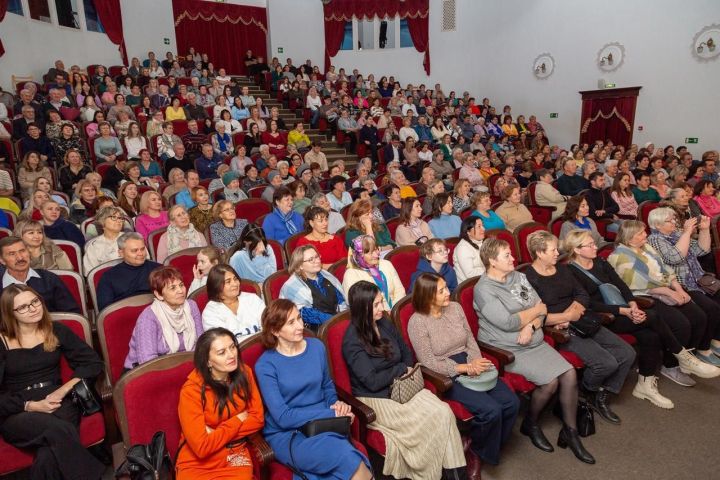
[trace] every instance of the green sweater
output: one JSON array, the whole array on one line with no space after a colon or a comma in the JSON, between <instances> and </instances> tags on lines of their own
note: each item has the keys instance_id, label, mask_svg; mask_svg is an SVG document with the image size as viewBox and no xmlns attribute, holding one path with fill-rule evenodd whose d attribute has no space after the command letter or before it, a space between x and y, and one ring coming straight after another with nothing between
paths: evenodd
<instances>
[{"instance_id":1,"label":"green sweater","mask_svg":"<svg viewBox=\"0 0 720 480\"><path fill-rule=\"evenodd\" d=\"M377 246L380 247L388 245L395 246L395 244L392 239L388 230L384 224L381 229L375 233L375 238ZM345 233L345 245L350 247L354 239L364 233L360 231L353 229L348 229Z\"/></svg>"},{"instance_id":2,"label":"green sweater","mask_svg":"<svg viewBox=\"0 0 720 480\"><path fill-rule=\"evenodd\" d=\"M637 203L639 204L644 201L660 202L661 199L656 189L651 188L647 188L649 189L645 191L642 191L635 186L632 190L633 195Z\"/></svg>"}]
</instances>

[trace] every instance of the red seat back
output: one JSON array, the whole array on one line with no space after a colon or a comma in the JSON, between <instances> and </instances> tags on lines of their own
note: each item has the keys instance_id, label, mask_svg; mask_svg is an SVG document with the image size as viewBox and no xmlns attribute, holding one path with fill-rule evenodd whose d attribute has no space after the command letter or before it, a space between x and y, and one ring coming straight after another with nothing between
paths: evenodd
<instances>
[{"instance_id":1,"label":"red seat back","mask_svg":"<svg viewBox=\"0 0 720 480\"><path fill-rule=\"evenodd\" d=\"M65 240L54 240L54 242L59 248L65 252L69 259L73 267L73 270L78 273L81 273L80 267L81 261L81 254L80 247L74 242L69 241Z\"/></svg>"},{"instance_id":2,"label":"red seat back","mask_svg":"<svg viewBox=\"0 0 720 480\"><path fill-rule=\"evenodd\" d=\"M320 329L318 335L326 347L331 374L335 383L335 387L351 394L350 375L342 351L342 345L344 336L347 329L350 325L350 311L345 311L334 316L323 324Z\"/></svg>"},{"instance_id":3,"label":"red seat back","mask_svg":"<svg viewBox=\"0 0 720 480\"><path fill-rule=\"evenodd\" d=\"M479 327L479 320L476 312L474 308L474 303L473 290L480 276L476 277L471 277L460 283L452 295L452 300L458 302L461 306L463 310L474 338L477 338Z\"/></svg>"},{"instance_id":4,"label":"red seat back","mask_svg":"<svg viewBox=\"0 0 720 480\"><path fill-rule=\"evenodd\" d=\"M203 313L204 309L209 301L206 285L189 294L188 298L195 301L198 306L200 312Z\"/></svg>"},{"instance_id":5,"label":"red seat back","mask_svg":"<svg viewBox=\"0 0 720 480\"><path fill-rule=\"evenodd\" d=\"M454 250L459 242L460 241L460 237L450 237L445 239L445 243L449 251L448 256L449 265L454 266L454 262L453 258Z\"/></svg>"},{"instance_id":6,"label":"red seat back","mask_svg":"<svg viewBox=\"0 0 720 480\"><path fill-rule=\"evenodd\" d=\"M558 218L552 222L550 226L551 232L554 235L559 238L561 233L562 225L564 222L563 218Z\"/></svg>"},{"instance_id":7,"label":"red seat back","mask_svg":"<svg viewBox=\"0 0 720 480\"><path fill-rule=\"evenodd\" d=\"M150 294L144 294L131 297L112 304L102 311L97 320L99 338L105 366L105 370L111 385L115 384L122 374L124 367L124 363L129 351L129 343L138 318L144 309L153 302L154 296Z\"/></svg>"},{"instance_id":8,"label":"red seat back","mask_svg":"<svg viewBox=\"0 0 720 480\"><path fill-rule=\"evenodd\" d=\"M645 223L647 225L649 213L654 209L659 207L659 202L645 201L639 204L638 209L638 219Z\"/></svg>"},{"instance_id":9,"label":"red seat back","mask_svg":"<svg viewBox=\"0 0 720 480\"><path fill-rule=\"evenodd\" d=\"M189 132L188 124L187 120L172 120L173 129L173 133L181 137Z\"/></svg>"},{"instance_id":10,"label":"red seat back","mask_svg":"<svg viewBox=\"0 0 720 480\"><path fill-rule=\"evenodd\" d=\"M516 267L520 262L520 252L518 248L517 241L513 234L508 231L504 229L494 229L485 231L485 238L495 238L503 240L507 242L510 246L511 253L515 261Z\"/></svg>"},{"instance_id":11,"label":"red seat back","mask_svg":"<svg viewBox=\"0 0 720 480\"><path fill-rule=\"evenodd\" d=\"M128 447L135 444L148 444L156 431L165 432L168 451L174 459L178 448L181 431L177 410L181 389L193 367L193 352L181 352L157 358L134 369L125 376L114 389L113 397L124 446ZM173 408L150 408L159 405L173 406Z\"/></svg>"},{"instance_id":12,"label":"red seat back","mask_svg":"<svg viewBox=\"0 0 720 480\"><path fill-rule=\"evenodd\" d=\"M412 294L411 294L404 297L395 304L392 309L391 316L395 326L402 335L405 342L410 348L413 353L413 359L415 359L415 353L410 340L408 332L408 326L410 318L415 312L412 302Z\"/></svg>"},{"instance_id":13,"label":"red seat back","mask_svg":"<svg viewBox=\"0 0 720 480\"><path fill-rule=\"evenodd\" d=\"M395 240L396 236L396 231L400 223L398 216L390 219L385 222L385 226L386 226L392 239Z\"/></svg>"},{"instance_id":14,"label":"red seat back","mask_svg":"<svg viewBox=\"0 0 720 480\"><path fill-rule=\"evenodd\" d=\"M291 277L287 270L283 269L278 271L267 278L263 284L263 290L264 300L267 306L273 300L278 299L280 291L285 282Z\"/></svg>"},{"instance_id":15,"label":"red seat back","mask_svg":"<svg viewBox=\"0 0 720 480\"><path fill-rule=\"evenodd\" d=\"M306 235L306 232L299 232L289 237L285 242L283 246L285 258L290 259L294 250L295 250L300 239Z\"/></svg>"},{"instance_id":16,"label":"red seat back","mask_svg":"<svg viewBox=\"0 0 720 480\"><path fill-rule=\"evenodd\" d=\"M151 259L156 260L157 258L158 247L161 238L163 234L167 231L167 227L160 228L162 229L155 230L148 235L148 240L146 243Z\"/></svg>"},{"instance_id":17,"label":"red seat back","mask_svg":"<svg viewBox=\"0 0 720 480\"><path fill-rule=\"evenodd\" d=\"M413 245L396 248L386 255L385 259L391 262L395 268L402 283L407 292L410 290L410 282L412 273L416 270L418 261L420 257L419 248Z\"/></svg>"},{"instance_id":18,"label":"red seat back","mask_svg":"<svg viewBox=\"0 0 720 480\"><path fill-rule=\"evenodd\" d=\"M281 270L284 269L288 262L285 256L285 252L283 246L278 241L274 240L267 240L268 244L273 250L276 261L277 270Z\"/></svg>"},{"instance_id":19,"label":"red seat back","mask_svg":"<svg viewBox=\"0 0 720 480\"><path fill-rule=\"evenodd\" d=\"M613 244L608 243L599 248L597 252L597 256L606 260L611 255L615 248L615 245Z\"/></svg>"},{"instance_id":20,"label":"red seat back","mask_svg":"<svg viewBox=\"0 0 720 480\"><path fill-rule=\"evenodd\" d=\"M552 219L552 214L554 210L554 207L540 206L535 205L531 205L527 207L530 212L532 216L533 220L544 225L549 225Z\"/></svg>"},{"instance_id":21,"label":"red seat back","mask_svg":"<svg viewBox=\"0 0 720 480\"><path fill-rule=\"evenodd\" d=\"M341 284L344 278L344 275L347 269L347 259L344 258L339 260L333 264L328 268L328 272L334 275L338 280Z\"/></svg>"},{"instance_id":22,"label":"red seat back","mask_svg":"<svg viewBox=\"0 0 720 480\"><path fill-rule=\"evenodd\" d=\"M86 291L84 278L77 272L65 270L50 270L55 274L56 274L67 288L81 310L82 314L87 317L89 315L85 292Z\"/></svg>"},{"instance_id":23,"label":"red seat back","mask_svg":"<svg viewBox=\"0 0 720 480\"><path fill-rule=\"evenodd\" d=\"M97 299L97 290L100 280L105 272L122 261L123 260L114 260L102 264L96 267L88 273L87 277L88 283L88 287L90 294L90 299L93 307L96 313L99 313Z\"/></svg>"},{"instance_id":24,"label":"red seat back","mask_svg":"<svg viewBox=\"0 0 720 480\"><path fill-rule=\"evenodd\" d=\"M235 204L235 208L237 217L246 219L249 223L253 223L261 216L271 213L273 208L270 203L260 198L248 198L250 199L243 200ZM262 188L263 192L265 187L254 187L257 188ZM250 189L251 193L254 189Z\"/></svg>"},{"instance_id":25,"label":"red seat back","mask_svg":"<svg viewBox=\"0 0 720 480\"><path fill-rule=\"evenodd\" d=\"M69 313L62 312L58 313L52 313L51 316L52 320L61 323L67 327L90 346L93 347L92 337L92 333L90 325L87 319L80 315ZM65 357L61 356L61 378L64 383L73 377L73 371L69 366Z\"/></svg>"},{"instance_id":26,"label":"red seat back","mask_svg":"<svg viewBox=\"0 0 720 480\"><path fill-rule=\"evenodd\" d=\"M517 239L518 246L520 250L521 260L520 258L521 263L533 262L527 246L527 237L532 233L536 231L543 230L548 231L547 226L536 222L528 222L517 227L514 233Z\"/></svg>"},{"instance_id":27,"label":"red seat back","mask_svg":"<svg viewBox=\"0 0 720 480\"><path fill-rule=\"evenodd\" d=\"M255 199L259 200L263 199L261 197L263 193L267 187L265 186L256 186L258 187L253 187L248 190L248 195L250 198L248 199Z\"/></svg>"},{"instance_id":28,"label":"red seat back","mask_svg":"<svg viewBox=\"0 0 720 480\"><path fill-rule=\"evenodd\" d=\"M527 197L529 206L532 205L532 206L537 205L535 194L538 181L534 181L529 183L527 189Z\"/></svg>"},{"instance_id":29,"label":"red seat back","mask_svg":"<svg viewBox=\"0 0 720 480\"><path fill-rule=\"evenodd\" d=\"M182 275L183 281L186 287L189 288L194 278L193 269L194 266L197 262L197 253L204 247L194 247L179 251L167 257L164 262L164 265L172 266L178 269Z\"/></svg>"}]
</instances>

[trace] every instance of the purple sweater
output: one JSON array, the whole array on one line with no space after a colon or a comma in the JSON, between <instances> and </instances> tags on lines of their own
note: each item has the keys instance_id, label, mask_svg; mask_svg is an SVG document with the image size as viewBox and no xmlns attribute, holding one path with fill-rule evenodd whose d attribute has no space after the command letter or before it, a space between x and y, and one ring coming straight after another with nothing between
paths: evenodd
<instances>
[{"instance_id":1,"label":"purple sweater","mask_svg":"<svg viewBox=\"0 0 720 480\"><path fill-rule=\"evenodd\" d=\"M133 331L129 347L129 352L124 364L125 369L131 369L139 365L158 357L169 353L169 348L164 339L158 319L152 310L149 305L140 315ZM197 339L203 332L202 319L201 314L197 305L194 300L187 300L190 306L191 314L194 320ZM178 334L179 342L179 352L185 351L183 334Z\"/></svg>"}]
</instances>

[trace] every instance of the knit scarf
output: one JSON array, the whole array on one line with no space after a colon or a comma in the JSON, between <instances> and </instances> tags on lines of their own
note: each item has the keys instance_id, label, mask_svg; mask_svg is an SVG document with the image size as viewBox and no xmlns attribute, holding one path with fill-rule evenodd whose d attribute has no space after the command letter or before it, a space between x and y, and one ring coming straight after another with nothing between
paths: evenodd
<instances>
[{"instance_id":1,"label":"knit scarf","mask_svg":"<svg viewBox=\"0 0 720 480\"><path fill-rule=\"evenodd\" d=\"M222 136L218 133L216 133L216 140L217 140L220 151L225 152L227 151L227 147L226 143L230 143L230 136L226 133L225 132Z\"/></svg>"},{"instance_id":2,"label":"knit scarf","mask_svg":"<svg viewBox=\"0 0 720 480\"><path fill-rule=\"evenodd\" d=\"M284 223L285 227L291 236L297 233L298 229L292 220L294 212L295 211L291 209L287 214L283 214L278 208L274 208L275 212L280 218Z\"/></svg>"},{"instance_id":3,"label":"knit scarf","mask_svg":"<svg viewBox=\"0 0 720 480\"><path fill-rule=\"evenodd\" d=\"M199 236L197 231L192 223L184 230L174 225L169 225L167 228L167 250L169 255L185 248L189 248L199 246L201 246L197 240Z\"/></svg>"},{"instance_id":4,"label":"knit scarf","mask_svg":"<svg viewBox=\"0 0 720 480\"><path fill-rule=\"evenodd\" d=\"M169 348L169 353L177 353L180 347L178 335L183 334L184 351L192 351L195 345L197 336L194 321L192 317L189 303L186 300L181 308L174 310L166 303L159 300L156 298L150 307L152 311L156 316L161 327L163 337Z\"/></svg>"},{"instance_id":5,"label":"knit scarf","mask_svg":"<svg viewBox=\"0 0 720 480\"><path fill-rule=\"evenodd\" d=\"M388 283L386 277L380 270L378 266L372 266L368 264L364 258L364 255L362 243L365 236L364 235L360 235L353 240L351 255L352 254L355 264L368 273L376 284L381 290L389 305L392 309L392 303L389 294Z\"/></svg>"}]
</instances>

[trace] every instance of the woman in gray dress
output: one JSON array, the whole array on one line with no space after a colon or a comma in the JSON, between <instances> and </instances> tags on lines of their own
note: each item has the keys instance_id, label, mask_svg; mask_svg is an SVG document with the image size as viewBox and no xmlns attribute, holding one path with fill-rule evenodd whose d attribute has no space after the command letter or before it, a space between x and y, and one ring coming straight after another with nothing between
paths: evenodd
<instances>
[{"instance_id":1,"label":"woman in gray dress","mask_svg":"<svg viewBox=\"0 0 720 480\"><path fill-rule=\"evenodd\" d=\"M559 434L557 445L562 448L570 447L576 457L586 463L594 464L595 460L582 444L577 430L576 415L578 396L577 378L574 368L555 350L543 341L544 337L542 327L553 323L546 322L547 308L523 274L516 271L509 244L503 240L491 238L484 241L480 251L481 259L487 271L478 281L474 289L474 306L480 320L479 340L513 352L516 360L504 368L508 371L522 375L537 386L532 394L529 408L521 426L521 433L528 436L536 447L547 452L553 452L553 447L544 435L538 423L538 417L558 389L563 418L563 427Z\"/></svg>"}]
</instances>

